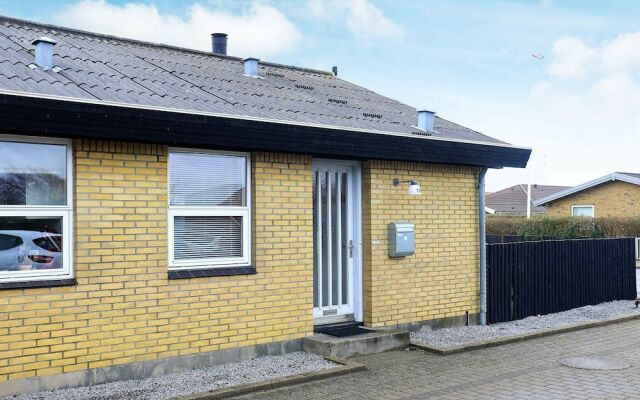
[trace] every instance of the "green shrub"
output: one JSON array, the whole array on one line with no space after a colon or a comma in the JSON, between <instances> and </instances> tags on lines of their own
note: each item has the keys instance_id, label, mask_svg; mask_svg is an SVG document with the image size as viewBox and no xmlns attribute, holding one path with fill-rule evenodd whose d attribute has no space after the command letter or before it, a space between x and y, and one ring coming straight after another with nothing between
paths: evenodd
<instances>
[{"instance_id":1,"label":"green shrub","mask_svg":"<svg viewBox=\"0 0 640 400\"><path fill-rule=\"evenodd\" d=\"M492 235L514 235L528 237L550 236L560 239L566 239L586 237L598 238L605 237L640 237L640 217L628 218L617 218L609 217L601 218L567 217L535 217L528 219L523 217L501 216L488 216L486 222L486 233Z\"/></svg>"}]
</instances>

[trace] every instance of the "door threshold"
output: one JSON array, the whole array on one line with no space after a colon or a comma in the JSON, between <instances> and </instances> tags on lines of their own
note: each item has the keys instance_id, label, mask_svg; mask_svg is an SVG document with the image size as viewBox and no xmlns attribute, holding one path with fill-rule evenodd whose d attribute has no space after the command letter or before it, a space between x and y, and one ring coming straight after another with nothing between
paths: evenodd
<instances>
[{"instance_id":1,"label":"door threshold","mask_svg":"<svg viewBox=\"0 0 640 400\"><path fill-rule=\"evenodd\" d=\"M318 326L335 324L355 322L354 314L344 314L342 315L331 315L319 317L314 318L314 326Z\"/></svg>"}]
</instances>

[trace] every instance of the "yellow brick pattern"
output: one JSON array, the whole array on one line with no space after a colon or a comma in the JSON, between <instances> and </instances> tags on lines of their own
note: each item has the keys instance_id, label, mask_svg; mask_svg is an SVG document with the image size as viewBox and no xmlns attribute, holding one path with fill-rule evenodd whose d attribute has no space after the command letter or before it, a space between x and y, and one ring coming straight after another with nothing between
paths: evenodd
<instances>
[{"instance_id":1,"label":"yellow brick pattern","mask_svg":"<svg viewBox=\"0 0 640 400\"><path fill-rule=\"evenodd\" d=\"M571 216L571 210L573 205L594 205L594 212L596 217L635 217L640 216L640 186L619 181L605 183L557 200L550 203L547 215L552 216Z\"/></svg>"},{"instance_id":2,"label":"yellow brick pattern","mask_svg":"<svg viewBox=\"0 0 640 400\"><path fill-rule=\"evenodd\" d=\"M464 315L466 311L472 314L478 312L479 294L479 274L477 177L480 170L472 167L400 162L370 161L363 164L364 309L365 323L371 326L387 326ZM396 221L409 221L415 223L416 235L416 255L397 259L388 257L387 224ZM396 177L403 180L416 179L421 183L422 196L409 196L407 183L395 188L391 181Z\"/></svg>"},{"instance_id":3,"label":"yellow brick pattern","mask_svg":"<svg viewBox=\"0 0 640 400\"><path fill-rule=\"evenodd\" d=\"M311 161L309 157L259 153L253 155L254 262L259 273L251 275L174 280L167 280L167 146L78 140L74 142L75 252L74 264L78 285L69 287L0 291L0 381L59 373L304 337L312 332L312 260Z\"/></svg>"}]
</instances>

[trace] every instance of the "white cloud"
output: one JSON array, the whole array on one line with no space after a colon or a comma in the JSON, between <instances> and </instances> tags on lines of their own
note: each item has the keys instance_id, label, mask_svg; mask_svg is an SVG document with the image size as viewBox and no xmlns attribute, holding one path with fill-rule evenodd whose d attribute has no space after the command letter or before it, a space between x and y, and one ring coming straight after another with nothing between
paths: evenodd
<instances>
[{"instance_id":1,"label":"white cloud","mask_svg":"<svg viewBox=\"0 0 640 400\"><path fill-rule=\"evenodd\" d=\"M572 37L558 39L553 48L553 53L554 59L549 68L549 72L554 76L565 79L575 79L584 77L594 61L595 51L584 43L581 39Z\"/></svg>"},{"instance_id":2,"label":"white cloud","mask_svg":"<svg viewBox=\"0 0 640 400\"><path fill-rule=\"evenodd\" d=\"M601 50L603 67L608 70L621 72L640 69L640 32L625 34L620 35Z\"/></svg>"},{"instance_id":3,"label":"white cloud","mask_svg":"<svg viewBox=\"0 0 640 400\"><path fill-rule=\"evenodd\" d=\"M286 15L274 7L257 1L244 8L238 14L216 9L206 5L196 3L188 7L185 17L167 13L161 13L155 5L136 2L132 2L119 5L110 3L105 0L82 0L67 7L59 14L55 16L56 22L63 25L96 32L202 50L211 50L210 34L214 32L224 32L229 34L228 55L266 57L295 48L302 36L295 24L288 19Z\"/></svg>"},{"instance_id":4,"label":"white cloud","mask_svg":"<svg viewBox=\"0 0 640 400\"><path fill-rule=\"evenodd\" d=\"M324 19L344 19L347 27L357 38L364 40L368 40L378 38L391 38L401 36L403 32L402 28L396 24L390 19L377 7L368 0L309 0L307 3L307 10L311 16Z\"/></svg>"},{"instance_id":5,"label":"white cloud","mask_svg":"<svg viewBox=\"0 0 640 400\"><path fill-rule=\"evenodd\" d=\"M491 189L495 190L516 183L560 184L575 185L615 171L640 172L640 160L638 156L638 144L640 140L640 60L637 50L640 46L640 33L620 34L610 41L597 46L588 46L578 38L556 40L554 49L567 51L554 51L551 60L552 66L563 66L549 69L549 77L545 81L536 83L518 109L504 109L500 119L506 129L514 129L521 133L525 145L533 147L533 152L526 171L514 171L507 175L497 172L491 174ZM566 79L580 77L578 82Z\"/></svg>"},{"instance_id":6,"label":"white cloud","mask_svg":"<svg viewBox=\"0 0 640 400\"><path fill-rule=\"evenodd\" d=\"M552 79L536 86L532 91L533 99L555 110L552 115L571 115L570 122L585 132L596 134L595 130L602 132L613 131L618 137L632 135L639 138L640 98L640 56L637 50L640 46L640 33L621 34L609 42L598 46L588 47L580 38L560 39L554 44L554 49L565 49L565 52L555 52L549 72L552 78L583 77L579 85ZM564 69L556 66L563 65Z\"/></svg>"}]
</instances>

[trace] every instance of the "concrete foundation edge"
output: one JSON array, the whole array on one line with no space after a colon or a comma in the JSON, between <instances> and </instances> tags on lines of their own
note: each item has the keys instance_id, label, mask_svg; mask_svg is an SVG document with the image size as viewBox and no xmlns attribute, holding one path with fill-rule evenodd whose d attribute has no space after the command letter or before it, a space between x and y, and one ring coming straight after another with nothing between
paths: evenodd
<instances>
[{"instance_id":1,"label":"concrete foundation edge","mask_svg":"<svg viewBox=\"0 0 640 400\"><path fill-rule=\"evenodd\" d=\"M458 353L494 347L557 334L567 333L580 330L599 327L614 324L640 319L640 314L638 315L631 315L611 318L606 320L586 322L562 326L519 335L512 336L472 343L465 345L444 348L418 343L412 342L410 346L418 349L445 356Z\"/></svg>"},{"instance_id":2,"label":"concrete foundation edge","mask_svg":"<svg viewBox=\"0 0 640 400\"><path fill-rule=\"evenodd\" d=\"M366 370L366 366L352 361L336 357L328 356L324 358L339 365L339 367L328 369L310 372L259 382L245 384L182 397L178 397L171 400L220 400L260 391L273 389L332 377Z\"/></svg>"},{"instance_id":3,"label":"concrete foundation edge","mask_svg":"<svg viewBox=\"0 0 640 400\"><path fill-rule=\"evenodd\" d=\"M373 328L380 330L388 329L395 330L403 330L411 332L416 332L422 329L431 330L435 330L459 326L474 325L479 325L479 314L475 313L473 314L465 315L443 318L396 325L395 326L387 327Z\"/></svg>"},{"instance_id":4,"label":"concrete foundation edge","mask_svg":"<svg viewBox=\"0 0 640 400\"><path fill-rule=\"evenodd\" d=\"M117 381L141 379L161 375L245 360L270 355L279 355L302 350L302 338L288 341L276 342L188 355L118 365L59 374L8 381L0 383L0 397L29 393L101 384Z\"/></svg>"}]
</instances>

